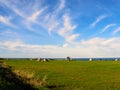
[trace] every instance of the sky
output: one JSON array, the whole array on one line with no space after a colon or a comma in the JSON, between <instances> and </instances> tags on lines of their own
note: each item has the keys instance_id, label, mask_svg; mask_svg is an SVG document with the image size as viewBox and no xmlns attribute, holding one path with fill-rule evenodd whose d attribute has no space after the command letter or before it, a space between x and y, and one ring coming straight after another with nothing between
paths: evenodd
<instances>
[{"instance_id":1,"label":"sky","mask_svg":"<svg viewBox=\"0 0 120 90\"><path fill-rule=\"evenodd\" d=\"M49 58L63 58L69 56L74 58L78 58L107 57L120 57L120 9L120 0L0 0L0 57L12 57L23 58L28 57L32 58L36 57Z\"/></svg>"}]
</instances>

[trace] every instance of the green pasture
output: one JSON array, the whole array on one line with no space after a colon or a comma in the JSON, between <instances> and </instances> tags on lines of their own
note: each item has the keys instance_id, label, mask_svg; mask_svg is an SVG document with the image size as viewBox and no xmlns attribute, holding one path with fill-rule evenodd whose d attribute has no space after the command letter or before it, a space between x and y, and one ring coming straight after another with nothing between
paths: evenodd
<instances>
[{"instance_id":1,"label":"green pasture","mask_svg":"<svg viewBox=\"0 0 120 90\"><path fill-rule=\"evenodd\" d=\"M41 62L26 60L7 60L3 61L8 65L11 66L12 69L20 70L26 72L33 73L35 74L35 78L40 77L38 78L43 78L46 74L47 76L47 87L37 87L41 90L120 90L120 61L83 61L69 61L71 62L57 60L48 62Z\"/></svg>"}]
</instances>

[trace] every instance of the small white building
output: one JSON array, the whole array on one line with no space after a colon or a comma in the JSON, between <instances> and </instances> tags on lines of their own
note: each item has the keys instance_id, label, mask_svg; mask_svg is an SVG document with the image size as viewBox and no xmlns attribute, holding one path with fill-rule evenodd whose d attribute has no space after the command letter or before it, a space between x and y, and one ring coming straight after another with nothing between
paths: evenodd
<instances>
[{"instance_id":1,"label":"small white building","mask_svg":"<svg viewBox=\"0 0 120 90\"><path fill-rule=\"evenodd\" d=\"M49 60L44 58L43 61L44 62L49 62Z\"/></svg>"},{"instance_id":2,"label":"small white building","mask_svg":"<svg viewBox=\"0 0 120 90\"><path fill-rule=\"evenodd\" d=\"M43 61L46 62L46 59L44 57Z\"/></svg>"},{"instance_id":3,"label":"small white building","mask_svg":"<svg viewBox=\"0 0 120 90\"><path fill-rule=\"evenodd\" d=\"M92 61L92 58L90 58L89 61Z\"/></svg>"},{"instance_id":4,"label":"small white building","mask_svg":"<svg viewBox=\"0 0 120 90\"><path fill-rule=\"evenodd\" d=\"M32 58L29 60L34 60Z\"/></svg>"},{"instance_id":5,"label":"small white building","mask_svg":"<svg viewBox=\"0 0 120 90\"><path fill-rule=\"evenodd\" d=\"M113 60L116 61L118 61L118 59Z\"/></svg>"}]
</instances>

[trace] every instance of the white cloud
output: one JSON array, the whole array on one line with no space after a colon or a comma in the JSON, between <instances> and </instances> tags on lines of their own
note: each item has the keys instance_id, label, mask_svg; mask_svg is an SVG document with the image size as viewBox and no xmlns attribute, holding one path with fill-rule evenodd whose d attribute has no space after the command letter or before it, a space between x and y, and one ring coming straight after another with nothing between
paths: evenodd
<instances>
[{"instance_id":1,"label":"white cloud","mask_svg":"<svg viewBox=\"0 0 120 90\"><path fill-rule=\"evenodd\" d=\"M97 18L90 26L91 27L95 27L97 23L98 23L102 20L108 16L106 15L102 15L98 17Z\"/></svg>"},{"instance_id":2,"label":"white cloud","mask_svg":"<svg viewBox=\"0 0 120 90\"><path fill-rule=\"evenodd\" d=\"M108 39L96 37L94 38L89 39L87 40L81 41L81 44L84 45L90 45L90 47L93 46L107 46L105 45L110 46L114 44L114 43L118 43L120 40L120 38L110 38ZM111 44L110 45L110 43L111 43Z\"/></svg>"},{"instance_id":3,"label":"white cloud","mask_svg":"<svg viewBox=\"0 0 120 90\"><path fill-rule=\"evenodd\" d=\"M70 44L66 43L64 44L63 45L64 49L65 48L69 46L69 45Z\"/></svg>"},{"instance_id":4,"label":"white cloud","mask_svg":"<svg viewBox=\"0 0 120 90\"><path fill-rule=\"evenodd\" d=\"M77 26L72 24L71 23L71 19L68 14L65 14L63 17L63 26L58 32L58 34L64 38L66 38L64 39L68 42L71 42L75 40L79 35L80 34L73 34L73 32Z\"/></svg>"},{"instance_id":5,"label":"white cloud","mask_svg":"<svg viewBox=\"0 0 120 90\"><path fill-rule=\"evenodd\" d=\"M64 8L65 6L65 0L60 0L60 2L58 6L57 5L58 9L57 7L57 12L58 12Z\"/></svg>"},{"instance_id":6,"label":"white cloud","mask_svg":"<svg viewBox=\"0 0 120 90\"><path fill-rule=\"evenodd\" d=\"M24 18L24 23L27 28L32 31L36 33L39 33L39 30L36 30L36 29L32 27L33 22L34 24L39 26L39 25L43 27L42 25L44 20L43 18L43 20L39 22L39 19L46 9L48 7L44 7L39 10L37 10L30 15Z\"/></svg>"},{"instance_id":7,"label":"white cloud","mask_svg":"<svg viewBox=\"0 0 120 90\"><path fill-rule=\"evenodd\" d=\"M120 27L119 27L112 32L113 35L119 32L120 32Z\"/></svg>"},{"instance_id":8,"label":"white cloud","mask_svg":"<svg viewBox=\"0 0 120 90\"><path fill-rule=\"evenodd\" d=\"M87 54L88 51L89 55L89 56L94 57L119 57L120 49L119 48L120 42L120 38L111 38L107 39L103 38L94 38L80 42L81 52L83 53L82 49L83 50L87 51L85 53Z\"/></svg>"},{"instance_id":9,"label":"white cloud","mask_svg":"<svg viewBox=\"0 0 120 90\"><path fill-rule=\"evenodd\" d=\"M72 47L67 43L62 46L50 45L35 45L27 44L19 40L11 41L6 41L0 42L0 50L4 49L2 50L6 51L5 50L12 52L13 51L15 52L12 54L16 55L16 52L19 52L19 56L16 57L20 57L26 56L31 57L54 57L52 58L57 57L65 57L69 55L69 56L74 57L119 57L120 51L120 47L119 49L120 43L120 38L110 38L108 39L96 37L97 38L93 38L86 40L85 40L73 45ZM6 57L10 55L6 53ZM1 53L0 53L1 56L3 54ZM22 55L24 56L21 56Z\"/></svg>"},{"instance_id":10,"label":"white cloud","mask_svg":"<svg viewBox=\"0 0 120 90\"><path fill-rule=\"evenodd\" d=\"M16 26L11 23L10 20L12 18L8 17L5 17L0 15L0 22L4 23L4 24L9 26L12 27L16 28Z\"/></svg>"},{"instance_id":11,"label":"white cloud","mask_svg":"<svg viewBox=\"0 0 120 90\"><path fill-rule=\"evenodd\" d=\"M104 32L111 27L115 26L117 24L109 24L105 26L101 31L102 34Z\"/></svg>"},{"instance_id":12,"label":"white cloud","mask_svg":"<svg viewBox=\"0 0 120 90\"><path fill-rule=\"evenodd\" d=\"M7 30L6 30L0 33L0 35L5 36L11 37L15 37L19 36L17 33L9 29Z\"/></svg>"},{"instance_id":13,"label":"white cloud","mask_svg":"<svg viewBox=\"0 0 120 90\"><path fill-rule=\"evenodd\" d=\"M68 35L64 36L67 42L71 42L70 43L74 41L79 35L80 34L70 34L72 35Z\"/></svg>"},{"instance_id":14,"label":"white cloud","mask_svg":"<svg viewBox=\"0 0 120 90\"><path fill-rule=\"evenodd\" d=\"M7 6L7 7L13 11L18 15L24 18L27 17L21 12L23 11L20 11L16 8L15 4L11 4L10 1L6 0L1 0L0 2ZM17 1L18 0L16 0L16 1Z\"/></svg>"},{"instance_id":15,"label":"white cloud","mask_svg":"<svg viewBox=\"0 0 120 90\"><path fill-rule=\"evenodd\" d=\"M28 22L36 22L37 18L43 13L46 8L47 7L43 7L43 8L35 12L33 12L33 14L29 17L27 18Z\"/></svg>"},{"instance_id":16,"label":"white cloud","mask_svg":"<svg viewBox=\"0 0 120 90\"><path fill-rule=\"evenodd\" d=\"M12 50L16 50L17 45L18 46L21 46L22 44L22 42L18 40L14 40L16 41L11 42L13 41L6 41L2 42L3 44L1 45L8 48L5 49ZM2 47L1 46L1 48L2 48Z\"/></svg>"},{"instance_id":17,"label":"white cloud","mask_svg":"<svg viewBox=\"0 0 120 90\"><path fill-rule=\"evenodd\" d=\"M36 3L36 2L27 6L25 6L21 3L16 1L16 3L17 4L13 3L14 4L10 5L10 1L2 1L2 3L3 3L12 10L18 15L21 17L20 23L21 21L22 23L20 24L24 24L27 28L27 29L32 31L36 33L39 33L40 31L32 27L34 25L36 25L43 28L43 29L48 30L48 34L51 35L51 31L52 32L58 33L60 36L64 37L67 42L70 42L75 40L79 35L77 34L73 34L74 29L78 26L72 24L71 17L65 14L64 13L66 11L65 4L66 3L65 0L60 0L56 6L54 6L55 8L55 10L51 12L49 12L49 6L39 6L39 9L38 7L38 3ZM23 5L22 9L18 7L19 5ZM61 30L60 30L60 26L61 27L64 22L63 28L62 26ZM32 13L25 13L29 11ZM61 14L62 18L58 15ZM34 7L34 10L30 8ZM24 7L26 8L24 9L23 7ZM63 13L60 13L62 12L63 10ZM63 23L62 21L63 18ZM17 5L15 5L18 4L18 6ZM59 30L61 31L57 31ZM31 6L32 5L34 6Z\"/></svg>"},{"instance_id":18,"label":"white cloud","mask_svg":"<svg viewBox=\"0 0 120 90\"><path fill-rule=\"evenodd\" d=\"M36 7L34 12L32 9L32 7L36 6L37 6L36 2L33 6L31 5L33 4L25 6L24 3L20 3L19 1L14 1L12 5L11 2L13 1L3 0L5 1L0 1L4 4L16 14L21 17L21 20L20 21L24 22L22 24L26 25L28 28L29 29L33 31L34 31L30 25L29 23L34 22L35 23L37 19L42 13L46 8L43 8L39 10L38 11ZM22 7L20 8L17 6L22 5ZM27 4L26 0L25 3Z\"/></svg>"},{"instance_id":19,"label":"white cloud","mask_svg":"<svg viewBox=\"0 0 120 90\"><path fill-rule=\"evenodd\" d=\"M11 9L18 15L23 18L27 18L26 17L22 12L23 11L18 10L18 9L11 6L8 6L12 8Z\"/></svg>"},{"instance_id":20,"label":"white cloud","mask_svg":"<svg viewBox=\"0 0 120 90\"><path fill-rule=\"evenodd\" d=\"M59 0L58 4L55 6L55 10L53 12L50 12L45 15L44 20L45 21L45 24L43 25L43 27L47 28L49 35L51 35L51 33L52 31L57 31L55 29L58 29L59 26L61 21L60 21L61 19L60 17L58 17L62 10L65 11L66 9L64 9L65 8L65 0ZM63 10L64 9L64 10Z\"/></svg>"},{"instance_id":21,"label":"white cloud","mask_svg":"<svg viewBox=\"0 0 120 90\"><path fill-rule=\"evenodd\" d=\"M60 22L59 19L60 21L61 17L60 19L57 17L60 12L65 6L65 0L60 0L58 4L55 6L53 7L56 7L54 11L53 12L49 12L49 6L42 6L42 2L43 4L42 0L40 4L38 1L33 1L31 5L30 3L32 2L29 2L29 3L25 1L26 2L22 3L18 1L14 1L14 2L15 3L11 4L12 1L4 0L6 1L0 1L1 2L14 12L16 14L21 17L20 23L21 21L22 23L20 24L24 24L27 28L27 29L36 33L40 32L31 26L34 25L36 25L48 30L48 33L51 34L51 32L55 29L56 29ZM25 7L24 3L26 4L28 3L27 7L26 5ZM21 5L22 6L21 8L17 7Z\"/></svg>"}]
</instances>

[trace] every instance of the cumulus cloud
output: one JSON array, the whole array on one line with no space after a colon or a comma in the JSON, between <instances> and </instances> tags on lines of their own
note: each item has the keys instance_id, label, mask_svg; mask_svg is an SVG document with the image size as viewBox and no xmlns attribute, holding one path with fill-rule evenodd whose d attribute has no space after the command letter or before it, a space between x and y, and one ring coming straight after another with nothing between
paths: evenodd
<instances>
[{"instance_id":1,"label":"cumulus cloud","mask_svg":"<svg viewBox=\"0 0 120 90\"><path fill-rule=\"evenodd\" d=\"M69 35L68 36L66 35L65 37L66 41L70 43L74 41L79 35L80 34L73 34Z\"/></svg>"},{"instance_id":2,"label":"cumulus cloud","mask_svg":"<svg viewBox=\"0 0 120 90\"><path fill-rule=\"evenodd\" d=\"M110 38L108 39L96 37L97 38L94 38L80 42L80 45L83 47L80 49L84 50L83 49L88 52L85 53L89 52L89 56L96 57L118 57L119 55L120 49L119 48L120 42L120 38Z\"/></svg>"},{"instance_id":3,"label":"cumulus cloud","mask_svg":"<svg viewBox=\"0 0 120 90\"><path fill-rule=\"evenodd\" d=\"M92 28L96 26L97 22L98 24L99 22L107 17L107 15L102 15L98 17L97 18L90 26L91 28L92 26Z\"/></svg>"},{"instance_id":4,"label":"cumulus cloud","mask_svg":"<svg viewBox=\"0 0 120 90\"><path fill-rule=\"evenodd\" d=\"M68 43L64 44L63 46L49 45L37 45L27 44L23 42L20 40L10 41L6 41L0 42L0 49L5 51L5 50L9 51L13 52L11 51L16 51L20 53L19 57L21 57L21 54L24 54L24 56L26 55L30 57L36 56L37 57L66 57L68 55L72 57L119 57L120 50L119 45L120 47L120 38L111 38L105 39L107 38L103 38L95 37L97 38L92 38L87 40L83 40L78 43L73 45L72 47L68 46ZM14 53L15 55L15 52Z\"/></svg>"},{"instance_id":5,"label":"cumulus cloud","mask_svg":"<svg viewBox=\"0 0 120 90\"><path fill-rule=\"evenodd\" d=\"M70 44L66 43L64 44L63 45L64 49L65 48L69 46L69 45Z\"/></svg>"},{"instance_id":6,"label":"cumulus cloud","mask_svg":"<svg viewBox=\"0 0 120 90\"><path fill-rule=\"evenodd\" d=\"M111 27L115 26L117 24L109 24L105 26L101 31L102 34L104 32Z\"/></svg>"}]
</instances>

